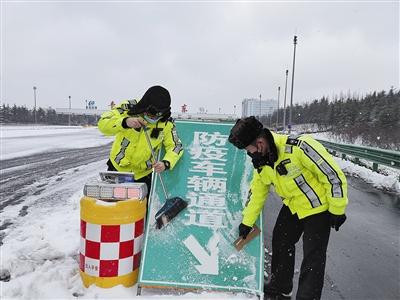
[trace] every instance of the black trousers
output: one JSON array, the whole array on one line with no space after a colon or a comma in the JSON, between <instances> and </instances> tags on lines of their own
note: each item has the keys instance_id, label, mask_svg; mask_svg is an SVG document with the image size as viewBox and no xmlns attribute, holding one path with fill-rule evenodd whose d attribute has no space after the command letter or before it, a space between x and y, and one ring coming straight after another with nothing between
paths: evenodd
<instances>
[{"instance_id":1,"label":"black trousers","mask_svg":"<svg viewBox=\"0 0 400 300\"><path fill-rule=\"evenodd\" d=\"M298 220L297 214L293 215L287 206L283 205L278 216L273 232L272 241L272 258L271 265L272 279L276 287L281 291L285 293L291 292L293 288L293 280L295 260L295 246L303 233L303 260L301 265L298 289L296 299L320 299L323 286L326 260L326 254L330 233L330 215L327 211Z\"/></svg>"}]
</instances>

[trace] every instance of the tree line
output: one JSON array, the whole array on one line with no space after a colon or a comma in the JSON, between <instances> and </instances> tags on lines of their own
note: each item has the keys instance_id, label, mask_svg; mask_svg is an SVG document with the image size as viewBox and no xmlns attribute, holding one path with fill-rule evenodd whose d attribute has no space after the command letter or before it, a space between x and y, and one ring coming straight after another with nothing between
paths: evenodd
<instances>
[{"instance_id":1,"label":"tree line","mask_svg":"<svg viewBox=\"0 0 400 300\"><path fill-rule=\"evenodd\" d=\"M396 91L392 88L388 92L384 91L370 93L362 97L348 96L335 97L334 101L329 101L327 97L323 97L301 105L297 104L292 107L292 121L293 125L307 124L314 124L318 131L329 131L336 136L348 143L352 143L359 139L366 145L387 149L396 150L400 150L400 91ZM262 116L262 122L268 126L274 128L276 124L277 110L271 116ZM279 109L279 123L278 127L282 125L284 109ZM286 108L286 124L288 124L289 116L289 108Z\"/></svg>"},{"instance_id":2,"label":"tree line","mask_svg":"<svg viewBox=\"0 0 400 300\"><path fill-rule=\"evenodd\" d=\"M55 125L97 125L97 123L99 116L89 115L72 114L70 117L66 114L57 114L55 110L51 108L44 109L39 107L36 111L36 124ZM29 109L24 106L20 106L14 105L10 107L8 104L3 104L0 108L0 123L8 124L12 123L35 124L35 109Z\"/></svg>"},{"instance_id":3,"label":"tree line","mask_svg":"<svg viewBox=\"0 0 400 300\"><path fill-rule=\"evenodd\" d=\"M388 91L372 92L362 97L350 96L340 96L330 101L326 96L308 103L294 105L292 112L292 125L314 124L319 131L328 131L350 144L360 138L365 145L387 149L400 150L400 91L396 91L392 88ZM22 106L3 104L0 108L0 123L35 123L35 111ZM68 125L69 121L67 114L57 114L53 108L37 108L36 113L36 123L54 125ZM73 114L70 118L70 125L96 125L99 116ZM271 115L261 117L261 121L268 127L275 129L277 110ZM279 123L278 127L282 127L283 109L279 109ZM290 108L286 107L286 124L288 124Z\"/></svg>"}]
</instances>

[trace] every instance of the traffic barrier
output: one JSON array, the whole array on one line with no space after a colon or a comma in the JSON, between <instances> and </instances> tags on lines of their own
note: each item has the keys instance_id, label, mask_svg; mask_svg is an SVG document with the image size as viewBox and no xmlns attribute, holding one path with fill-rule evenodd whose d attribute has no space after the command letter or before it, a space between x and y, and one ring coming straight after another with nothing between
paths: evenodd
<instances>
[{"instance_id":1,"label":"traffic barrier","mask_svg":"<svg viewBox=\"0 0 400 300\"><path fill-rule=\"evenodd\" d=\"M104 288L109 288L121 284L127 287L134 285L137 281L142 249L145 221L147 199L131 199L123 201L108 202L85 196L80 201L81 209L80 213L81 219L80 238L80 273L84 286L88 287L92 284Z\"/></svg>"},{"instance_id":2,"label":"traffic barrier","mask_svg":"<svg viewBox=\"0 0 400 300\"><path fill-rule=\"evenodd\" d=\"M400 151L393 151L363 146L344 144L335 143L323 140L317 139L322 145L336 154L336 151L342 153L342 158L345 159L347 155L351 156L355 158L355 162L358 163L360 159L364 159L369 161L373 163L373 170L376 171L378 170L378 164L385 165L393 168L400 169Z\"/></svg>"}]
</instances>

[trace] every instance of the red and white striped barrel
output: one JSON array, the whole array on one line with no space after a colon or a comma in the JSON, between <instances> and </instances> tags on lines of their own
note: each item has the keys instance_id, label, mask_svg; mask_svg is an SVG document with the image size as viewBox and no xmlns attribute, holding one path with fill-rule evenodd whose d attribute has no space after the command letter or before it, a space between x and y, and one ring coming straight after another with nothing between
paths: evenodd
<instances>
[{"instance_id":1,"label":"red and white striped barrel","mask_svg":"<svg viewBox=\"0 0 400 300\"><path fill-rule=\"evenodd\" d=\"M144 233L146 209L146 200L128 200L108 203L89 197L84 196L80 202L81 206L80 243L80 273L83 283L87 287L94 283L100 287L108 288L121 284L127 287L134 285L137 281L144 238Z\"/></svg>"},{"instance_id":2,"label":"red and white striped barrel","mask_svg":"<svg viewBox=\"0 0 400 300\"><path fill-rule=\"evenodd\" d=\"M131 273L139 267L142 249L144 225L144 218L134 223L118 225L101 225L88 223L81 219L80 265L80 269L89 275L100 277L111 277L122 276Z\"/></svg>"}]
</instances>

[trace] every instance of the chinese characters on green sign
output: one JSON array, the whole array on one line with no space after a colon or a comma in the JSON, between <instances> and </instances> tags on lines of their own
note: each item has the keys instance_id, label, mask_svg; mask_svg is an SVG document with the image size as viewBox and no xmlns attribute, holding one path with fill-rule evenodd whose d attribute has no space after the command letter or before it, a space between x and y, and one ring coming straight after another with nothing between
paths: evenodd
<instances>
[{"instance_id":1,"label":"chinese characters on green sign","mask_svg":"<svg viewBox=\"0 0 400 300\"><path fill-rule=\"evenodd\" d=\"M188 207L163 229L157 230L154 225L154 216L165 200L157 177L154 177L153 187L150 197L149 210L139 282L145 286L166 286L250 292L260 294L262 289L263 275L263 251L262 238L258 237L239 252L231 245L238 235L237 228L241 221L241 211L246 200L252 169L251 164L246 163L246 155L229 144L227 140L232 124L191 122L177 121L176 126L185 150L183 157L172 171L162 173L170 196L178 196L189 202Z\"/></svg>"}]
</instances>

